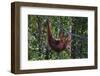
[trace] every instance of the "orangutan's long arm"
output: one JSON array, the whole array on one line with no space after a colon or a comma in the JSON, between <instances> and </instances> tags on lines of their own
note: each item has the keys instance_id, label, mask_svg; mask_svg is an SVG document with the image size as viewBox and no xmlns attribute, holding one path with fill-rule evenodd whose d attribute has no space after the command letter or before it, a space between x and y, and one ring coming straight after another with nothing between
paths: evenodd
<instances>
[{"instance_id":1,"label":"orangutan's long arm","mask_svg":"<svg viewBox=\"0 0 100 76\"><path fill-rule=\"evenodd\" d=\"M51 23L49 18L48 16L47 23L47 27L48 25L47 30L48 34L48 38L52 38L51 29Z\"/></svg>"}]
</instances>

